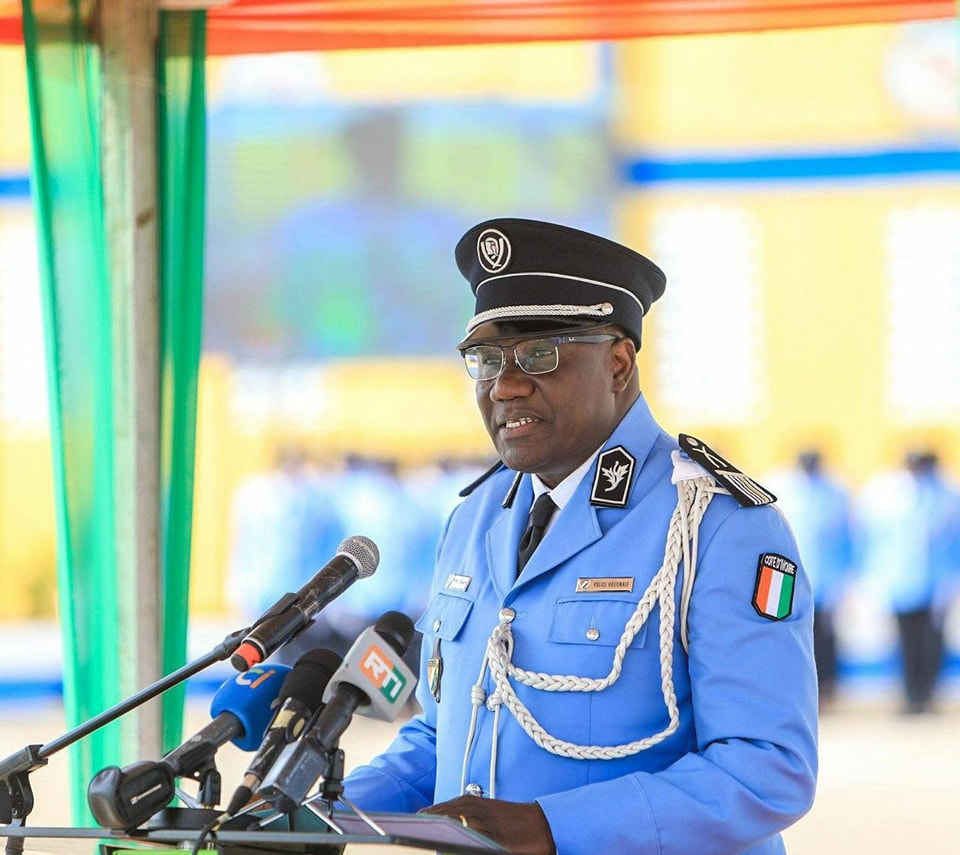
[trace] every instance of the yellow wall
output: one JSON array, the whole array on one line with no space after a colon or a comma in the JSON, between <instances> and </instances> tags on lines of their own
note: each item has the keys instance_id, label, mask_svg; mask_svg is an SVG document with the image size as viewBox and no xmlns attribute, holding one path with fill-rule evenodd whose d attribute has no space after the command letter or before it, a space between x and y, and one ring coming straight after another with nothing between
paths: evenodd
<instances>
[{"instance_id":1,"label":"yellow wall","mask_svg":"<svg viewBox=\"0 0 960 855\"><path fill-rule=\"evenodd\" d=\"M753 475L778 465L802 443L817 440L855 485L915 442L934 442L955 471L960 470L960 419L913 428L888 410L884 390L886 223L891 211L915 205L960 206L960 185L939 177L841 184L629 185L621 192L618 237L642 250L651 245L657 219L676 211L715 206L743 212L754 228L756 277L765 331L763 361L764 403L735 423L692 423L671 411L658 369L665 346L658 323L664 309L655 306L646 325L641 367L644 389L667 430L700 435ZM912 27L864 26L809 31L639 40L616 47L620 91L615 137L627 157L730 157L925 145L932 140L954 142L960 133L957 107L911 105L903 92L956 73L956 52L943 63L935 45L926 54L906 49L926 32ZM234 410L234 367L208 354L201 368L194 526L192 608L198 615L223 610L223 581L230 538L228 511L234 488L246 474L269 467L280 442L300 439L322 458L354 451L395 456L412 465L438 454L487 454L490 446L475 410L471 387L457 359L332 363L319 372L313 392L323 403L312 422L293 425L277 417L255 424ZM0 618L50 610L55 557L49 451L44 442L0 435L0 566L5 587ZM411 89L423 97L447 96L458 90L508 97L514 82L490 73L486 49L411 52L411 63L426 63L400 75L397 55L381 63L362 53L316 58L317 74L332 97L363 101L382 91L394 99ZM23 174L29 169L27 113L22 51L0 48L0 170ZM529 52L531 66L550 73L529 76L527 83L547 100L591 97L576 81L597 81L596 53L571 46ZM211 69L212 92L226 79L216 64ZM710 360L710 337L690 344ZM722 316L713 335L726 335Z\"/></svg>"},{"instance_id":2,"label":"yellow wall","mask_svg":"<svg viewBox=\"0 0 960 855\"><path fill-rule=\"evenodd\" d=\"M3 594L0 598L0 619L53 613L55 601L55 553L53 499L49 447L46 440L5 434L0 430L0 579L3 583ZM29 117L25 76L25 58L21 48L2 47L0 51L0 174L24 175L30 170Z\"/></svg>"},{"instance_id":3,"label":"yellow wall","mask_svg":"<svg viewBox=\"0 0 960 855\"><path fill-rule=\"evenodd\" d=\"M767 405L745 414L740 424L681 423L657 385L659 307L652 310L641 360L646 392L670 430L699 433L754 475L781 464L804 443L817 442L846 476L857 484L879 467L896 461L915 442L938 446L947 463L960 470L960 417L915 427L891 411L886 400L888 250L886 232L890 213L916 206L960 207L960 180L943 175L893 176L854 181L721 182L638 184L623 189L619 237L641 250L651 251L655 222L675 211L718 208L741 212L752 224L766 348L762 363ZM918 150L937 145L956 146L960 131L955 29L925 25L876 25L779 32L645 39L622 44L616 55L621 87L616 122L618 144L626 160L745 160L802 154L815 156L888 149ZM737 320L718 316L714 335L729 335ZM709 344L690 342L704 350L703 359L710 359ZM703 252L693 240L685 253ZM665 302L672 297L669 270Z\"/></svg>"},{"instance_id":4,"label":"yellow wall","mask_svg":"<svg viewBox=\"0 0 960 855\"><path fill-rule=\"evenodd\" d=\"M807 30L658 38L625 42L618 51L618 78L628 82L618 106L622 139L656 148L690 152L702 149L735 149L764 152L832 146L870 147L937 135L955 136L960 124L960 112L948 97L934 99L929 93L956 91L956 35L949 43L928 26L862 25ZM908 98L919 87L918 99Z\"/></svg>"},{"instance_id":5,"label":"yellow wall","mask_svg":"<svg viewBox=\"0 0 960 855\"><path fill-rule=\"evenodd\" d=\"M489 98L556 103L576 102L594 97L599 83L598 52L591 43L545 43L521 45L436 47L366 51L335 51L324 54L298 54L295 58L285 57L283 69L278 66L278 57L257 57L252 67L249 56L238 60L245 65L239 82L234 75L238 59L212 59L208 64L208 91L211 104L236 96L236 88L268 90L270 86L284 86L297 79L314 91L307 93L337 103L405 103L413 101ZM250 68L255 68L261 80L250 80Z\"/></svg>"},{"instance_id":6,"label":"yellow wall","mask_svg":"<svg viewBox=\"0 0 960 855\"><path fill-rule=\"evenodd\" d=\"M29 167L30 155L29 117L25 76L25 58L22 50L8 47L0 47L0 173L9 172L26 173Z\"/></svg>"},{"instance_id":7,"label":"yellow wall","mask_svg":"<svg viewBox=\"0 0 960 855\"><path fill-rule=\"evenodd\" d=\"M746 413L742 425L682 424L662 401L664 391L655 385L658 350L658 305L651 310L641 362L646 391L665 426L672 430L693 433L723 448L734 462L756 474L780 465L806 443L816 442L849 478L859 483L880 466L898 462L907 446L928 441L941 448L946 463L960 470L960 423L946 423L912 427L889 411L885 395L885 363L888 327L884 294L886 275L885 221L893 210L923 204L948 204L960 209L960 187L862 187L825 191L790 187L783 190L743 188L739 190L663 190L636 194L624 201L623 230L637 246L649 246L651 219L675 208L720 204L744 210L758 230L757 254L765 330L765 353L768 405L758 412ZM704 360L711 359L709 342L690 342L691 347L700 348ZM717 317L716 336L731 334L723 329L728 319ZM665 302L670 297L669 272Z\"/></svg>"},{"instance_id":8,"label":"yellow wall","mask_svg":"<svg viewBox=\"0 0 960 855\"><path fill-rule=\"evenodd\" d=\"M55 583L56 563L52 480L49 447L46 439L27 439L0 436L0 578L3 582L0 600L0 619L48 615L54 612L56 595Z\"/></svg>"}]
</instances>

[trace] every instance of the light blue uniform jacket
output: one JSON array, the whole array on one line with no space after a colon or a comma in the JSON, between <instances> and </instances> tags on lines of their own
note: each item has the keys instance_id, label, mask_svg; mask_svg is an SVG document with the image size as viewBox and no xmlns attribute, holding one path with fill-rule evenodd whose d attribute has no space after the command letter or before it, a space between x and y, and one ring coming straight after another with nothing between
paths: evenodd
<instances>
[{"instance_id":1,"label":"light blue uniform jacket","mask_svg":"<svg viewBox=\"0 0 960 855\"><path fill-rule=\"evenodd\" d=\"M804 814L812 804L817 766L817 699L812 647L811 590L801 567L797 574L791 615L777 622L761 616L752 605L760 555L777 552L800 566L796 544L786 521L775 507L742 508L726 494L714 496L700 528L698 566L689 614L690 655L686 655L674 626L673 675L680 712L680 728L659 745L624 759L584 761L557 756L538 746L503 707L500 720L495 798L541 804L561 855L645 853L779 853L785 850L778 832ZM545 673L595 677L608 675L623 628L662 563L668 524L677 500L670 455L678 443L658 427L641 397L604 446L622 445L637 459L626 508L596 508L589 503L594 473L589 471L520 576L515 580L517 546L533 496L529 476L524 476L511 508L501 507L515 475L507 469L489 478L453 512L441 541L430 603L418 626L424 634L423 671L417 695L425 711L403 726L389 750L347 777L346 796L369 810L411 811L461 795L461 771L471 712L471 689L480 671L486 643L503 607L515 609L513 664ZM622 675L614 685L599 693L549 693L515 684L520 699L552 736L583 745L617 745L656 734L669 723L661 688L657 606L625 657ZM490 792L490 751L494 713L481 706L477 737L470 753L466 781ZM632 593L576 593L578 577L635 577ZM427 688L426 663L438 639L444 665L439 704ZM445 587L451 573L471 578L465 592Z\"/></svg>"}]
</instances>

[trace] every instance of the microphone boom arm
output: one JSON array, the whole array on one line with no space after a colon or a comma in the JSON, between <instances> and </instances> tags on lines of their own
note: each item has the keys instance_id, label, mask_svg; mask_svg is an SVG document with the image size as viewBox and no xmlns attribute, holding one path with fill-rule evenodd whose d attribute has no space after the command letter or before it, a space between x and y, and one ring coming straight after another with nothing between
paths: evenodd
<instances>
[{"instance_id":1,"label":"microphone boom arm","mask_svg":"<svg viewBox=\"0 0 960 855\"><path fill-rule=\"evenodd\" d=\"M282 644L287 642L312 623L313 615L330 599L337 595L355 579L369 576L376 568L380 558L376 544L362 536L353 536L343 541L334 559L348 559L351 563L352 576L347 580L335 577L332 591L322 593L311 589L310 583L298 592L285 594L250 626L227 635L223 641L206 654L146 687L128 698L44 745L29 745L0 761L0 824L22 826L35 805L28 774L46 764L49 757L215 663L232 658L249 634L263 624L273 625L280 621L287 632ZM259 662L266 658L272 650L265 651ZM241 667L234 663L237 670L246 670L251 666ZM331 561L324 570L333 566Z\"/></svg>"},{"instance_id":2,"label":"microphone boom arm","mask_svg":"<svg viewBox=\"0 0 960 855\"><path fill-rule=\"evenodd\" d=\"M0 761L0 824L23 825L34 804L32 789L28 777L29 773L47 764L49 757L77 741L198 673L217 662L229 659L240 645L251 627L248 627L231 633L209 652L58 737L43 745L28 745Z\"/></svg>"}]
</instances>

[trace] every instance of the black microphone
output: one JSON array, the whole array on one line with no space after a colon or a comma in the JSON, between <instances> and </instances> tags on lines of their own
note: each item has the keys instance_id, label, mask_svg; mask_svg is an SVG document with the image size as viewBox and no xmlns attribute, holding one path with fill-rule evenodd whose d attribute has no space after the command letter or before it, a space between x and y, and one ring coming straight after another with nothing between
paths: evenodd
<instances>
[{"instance_id":1,"label":"black microphone","mask_svg":"<svg viewBox=\"0 0 960 855\"><path fill-rule=\"evenodd\" d=\"M413 623L407 615L397 611L389 611L380 617L374 626L361 633L345 656L340 667L330 680L324 695L326 706L309 733L328 751L335 747L359 708L370 717L393 721L415 687L416 678L402 660L416 632ZM395 659L389 655L390 649L398 655Z\"/></svg>"},{"instance_id":2,"label":"black microphone","mask_svg":"<svg viewBox=\"0 0 960 855\"><path fill-rule=\"evenodd\" d=\"M122 768L110 765L96 774L88 786L88 803L95 819L103 828L135 828L170 803L175 793L175 777L194 775L208 766L217 750L229 741L233 741L241 750L252 751L258 746L270 721L284 679L291 669L282 665L256 667L223 683L211 701L211 721L181 745L157 761L139 761Z\"/></svg>"},{"instance_id":3,"label":"black microphone","mask_svg":"<svg viewBox=\"0 0 960 855\"><path fill-rule=\"evenodd\" d=\"M344 539L332 560L295 594L286 594L255 624L231 658L231 664L239 671L244 671L261 662L309 626L318 612L343 592L358 579L373 575L381 558L376 544L368 538L358 535Z\"/></svg>"},{"instance_id":4,"label":"black microphone","mask_svg":"<svg viewBox=\"0 0 960 855\"><path fill-rule=\"evenodd\" d=\"M415 633L413 622L403 613L392 611L384 614L374 625L363 632L352 645L324 692L326 705L316 721L299 740L286 746L263 782L258 795L286 814L295 810L324 770L342 735L357 710L371 717L391 721L395 719L414 689L416 678L402 659Z\"/></svg>"},{"instance_id":5,"label":"black microphone","mask_svg":"<svg viewBox=\"0 0 960 855\"><path fill-rule=\"evenodd\" d=\"M232 817L248 802L279 755L284 746L299 737L304 727L322 707L322 699L328 683L341 661L340 656L328 649L313 649L299 658L281 686L278 699L282 704L268 727L260 746L247 768L241 783L236 790L224 812L224 818Z\"/></svg>"}]
</instances>

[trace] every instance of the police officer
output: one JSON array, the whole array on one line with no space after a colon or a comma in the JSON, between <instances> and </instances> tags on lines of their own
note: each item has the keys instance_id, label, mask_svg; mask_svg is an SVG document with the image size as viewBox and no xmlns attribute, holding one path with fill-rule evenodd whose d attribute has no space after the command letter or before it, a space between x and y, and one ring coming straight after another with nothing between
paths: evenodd
<instances>
[{"instance_id":1,"label":"police officer","mask_svg":"<svg viewBox=\"0 0 960 855\"><path fill-rule=\"evenodd\" d=\"M767 491L693 436L670 437L656 424L639 389L636 361L643 316L665 289L665 274L647 258L617 243L567 227L529 220L497 219L473 227L456 246L456 262L476 295L476 312L459 347L500 463L466 492L442 534L429 606L417 625L424 635L419 699L424 711L404 725L388 750L347 777L346 796L365 809L443 814L490 837L514 853L783 853L780 831L810 809L815 784L817 696L813 659L811 594L790 529Z\"/></svg>"},{"instance_id":2,"label":"police officer","mask_svg":"<svg viewBox=\"0 0 960 855\"><path fill-rule=\"evenodd\" d=\"M866 484L859 498L859 524L865 577L874 584L895 618L900 644L904 714L921 714L933 710L945 650L944 621L960 581L960 494L943 473L936 453L928 449L918 449L907 453L902 469L880 474Z\"/></svg>"},{"instance_id":3,"label":"police officer","mask_svg":"<svg viewBox=\"0 0 960 855\"><path fill-rule=\"evenodd\" d=\"M772 474L763 480L776 491L779 505L788 515L810 577L814 601L814 650L817 673L820 709L827 710L835 697L839 671L837 631L837 616L855 577L852 530L852 511L850 493L842 482L827 469L820 449L809 447L797 453L794 467Z\"/></svg>"}]
</instances>

